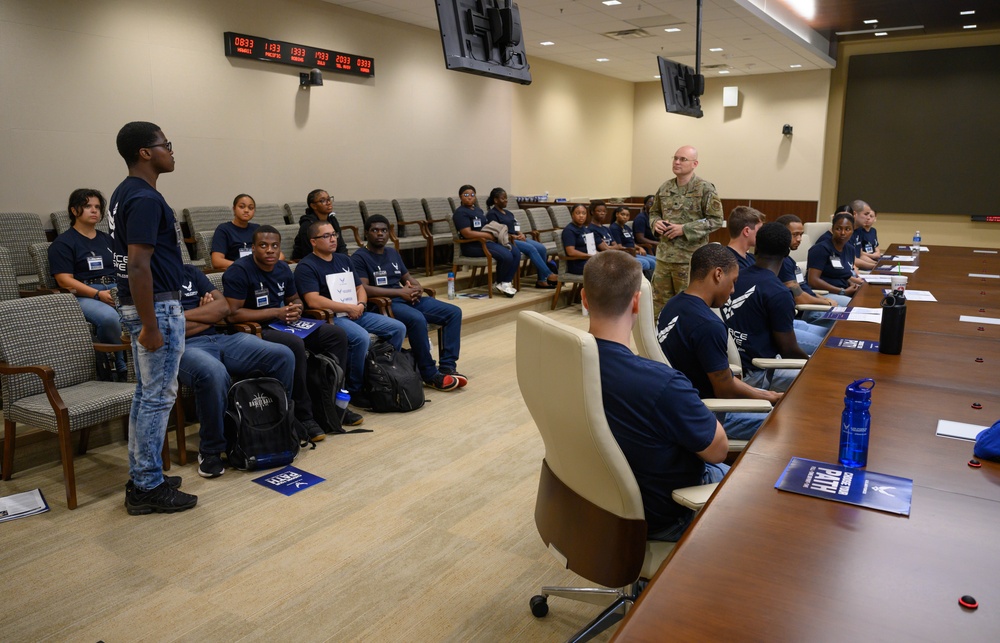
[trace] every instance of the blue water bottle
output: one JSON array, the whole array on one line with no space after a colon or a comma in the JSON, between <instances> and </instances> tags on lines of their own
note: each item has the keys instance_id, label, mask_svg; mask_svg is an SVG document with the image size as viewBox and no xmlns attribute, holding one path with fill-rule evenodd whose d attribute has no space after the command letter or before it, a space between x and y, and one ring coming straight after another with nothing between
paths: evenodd
<instances>
[{"instance_id":1,"label":"blue water bottle","mask_svg":"<svg viewBox=\"0 0 1000 643\"><path fill-rule=\"evenodd\" d=\"M862 468L866 466L867 462L871 417L869 410L871 403L871 391L875 384L874 380L870 378L855 381L847 386L845 394L845 406L842 415L839 460L840 464L854 468Z\"/></svg>"},{"instance_id":2,"label":"blue water bottle","mask_svg":"<svg viewBox=\"0 0 1000 643\"><path fill-rule=\"evenodd\" d=\"M350 394L344 389L340 389L335 397L335 404L340 414L341 422L346 414L348 404L351 398Z\"/></svg>"}]
</instances>

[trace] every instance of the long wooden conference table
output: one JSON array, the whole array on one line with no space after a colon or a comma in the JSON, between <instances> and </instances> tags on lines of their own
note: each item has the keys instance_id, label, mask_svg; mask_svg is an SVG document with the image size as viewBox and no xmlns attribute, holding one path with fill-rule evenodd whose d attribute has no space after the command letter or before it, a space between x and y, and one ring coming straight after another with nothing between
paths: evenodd
<instances>
[{"instance_id":1,"label":"long wooden conference table","mask_svg":"<svg viewBox=\"0 0 1000 643\"><path fill-rule=\"evenodd\" d=\"M1000 326L959 321L959 315L1000 318L1000 279L968 276L972 273L1000 275L1000 255L971 249L932 246L919 257L917 272L908 275L908 289L930 290L938 302L909 302L901 355L820 347L634 606L616 635L617 641L1000 641L1000 464L984 461L980 469L969 467L973 443L934 435L939 418L987 426L1000 419ZM776 490L774 485L793 456L836 463L844 389L855 378L875 378L868 470L913 479L911 514L906 517ZM880 328L874 323L838 321L831 336L877 340ZM884 286L867 285L854 297L853 306L878 307ZM973 611L958 605L963 594L977 598L980 607Z\"/></svg>"}]
</instances>

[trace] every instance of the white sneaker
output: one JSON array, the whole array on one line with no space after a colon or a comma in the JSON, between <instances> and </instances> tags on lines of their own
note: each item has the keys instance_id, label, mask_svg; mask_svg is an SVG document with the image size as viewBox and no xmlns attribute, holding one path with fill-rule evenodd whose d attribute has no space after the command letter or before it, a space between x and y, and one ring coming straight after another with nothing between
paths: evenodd
<instances>
[{"instance_id":1,"label":"white sneaker","mask_svg":"<svg viewBox=\"0 0 1000 643\"><path fill-rule=\"evenodd\" d=\"M513 286L511 282L505 282L500 284L501 290L507 297L512 297L518 292Z\"/></svg>"}]
</instances>

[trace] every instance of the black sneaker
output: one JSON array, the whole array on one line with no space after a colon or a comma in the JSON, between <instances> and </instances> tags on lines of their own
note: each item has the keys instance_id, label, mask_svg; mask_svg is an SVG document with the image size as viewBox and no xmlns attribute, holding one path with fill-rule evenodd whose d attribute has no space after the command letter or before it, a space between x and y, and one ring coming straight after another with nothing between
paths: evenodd
<instances>
[{"instance_id":1,"label":"black sneaker","mask_svg":"<svg viewBox=\"0 0 1000 643\"><path fill-rule=\"evenodd\" d=\"M428 380L424 380L424 385L431 388L442 391L451 391L457 389L460 385L458 380L453 376L438 372L433 377Z\"/></svg>"},{"instance_id":2,"label":"black sneaker","mask_svg":"<svg viewBox=\"0 0 1000 643\"><path fill-rule=\"evenodd\" d=\"M126 493L125 505L129 515L144 515L154 513L172 513L186 510L194 507L197 502L197 496L191 495L171 487L169 482L165 481L151 491L143 491L133 486L131 490Z\"/></svg>"},{"instance_id":3,"label":"black sneaker","mask_svg":"<svg viewBox=\"0 0 1000 643\"><path fill-rule=\"evenodd\" d=\"M325 439L325 434L323 430L314 419L302 421L303 426L306 430L309 441L314 443Z\"/></svg>"},{"instance_id":4,"label":"black sneaker","mask_svg":"<svg viewBox=\"0 0 1000 643\"><path fill-rule=\"evenodd\" d=\"M182 480L181 476L168 476L164 475L163 477L165 482L170 486L175 489L181 488ZM134 487L134 483L131 479L127 481L125 488L128 494Z\"/></svg>"},{"instance_id":5,"label":"black sneaker","mask_svg":"<svg viewBox=\"0 0 1000 643\"><path fill-rule=\"evenodd\" d=\"M468 378L460 373L454 371L450 371L442 370L441 372L454 378L459 382L459 388L466 386L468 382Z\"/></svg>"},{"instance_id":6,"label":"black sneaker","mask_svg":"<svg viewBox=\"0 0 1000 643\"><path fill-rule=\"evenodd\" d=\"M360 414L350 410L351 409L345 409L341 422L342 426L360 426L364 421L364 417Z\"/></svg>"},{"instance_id":7,"label":"black sneaker","mask_svg":"<svg viewBox=\"0 0 1000 643\"><path fill-rule=\"evenodd\" d=\"M198 459L199 465L198 472L200 476L207 478L215 478L225 474L225 469L222 460L219 454L203 454L199 453Z\"/></svg>"}]
</instances>

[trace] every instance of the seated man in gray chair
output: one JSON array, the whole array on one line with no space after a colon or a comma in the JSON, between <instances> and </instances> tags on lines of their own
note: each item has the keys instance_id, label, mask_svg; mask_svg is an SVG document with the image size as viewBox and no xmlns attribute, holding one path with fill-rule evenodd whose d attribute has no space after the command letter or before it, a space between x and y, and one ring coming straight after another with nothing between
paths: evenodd
<instances>
[{"instance_id":1,"label":"seated man in gray chair","mask_svg":"<svg viewBox=\"0 0 1000 643\"><path fill-rule=\"evenodd\" d=\"M721 424L700 400L697 392L683 374L663 364L637 356L629 348L632 326L639 309L641 266L625 253L600 253L588 261L584 270L583 304L590 312L590 333L596 337L600 361L603 403L608 423L634 474L641 492L650 539L672 541L679 539L693 518L693 512L672 501L671 494L674 489L720 481L729 468L723 462L728 452L728 440Z\"/></svg>"}]
</instances>

